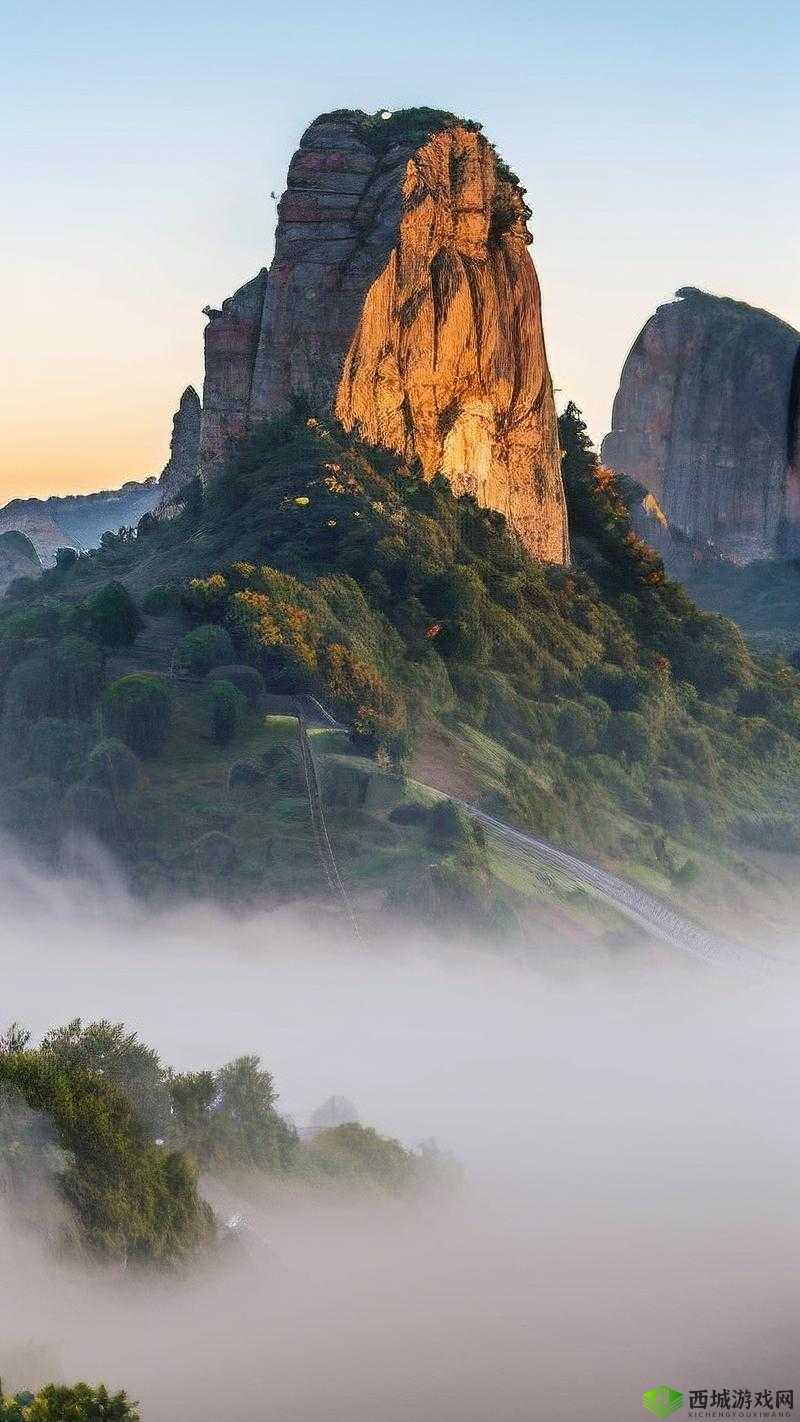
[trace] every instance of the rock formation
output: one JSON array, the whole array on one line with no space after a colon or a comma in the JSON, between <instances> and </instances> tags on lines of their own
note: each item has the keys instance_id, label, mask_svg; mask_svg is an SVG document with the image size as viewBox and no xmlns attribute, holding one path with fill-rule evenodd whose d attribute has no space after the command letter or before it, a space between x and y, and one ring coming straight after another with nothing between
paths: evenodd
<instances>
[{"instance_id":1,"label":"rock formation","mask_svg":"<svg viewBox=\"0 0 800 1422\"><path fill-rule=\"evenodd\" d=\"M444 472L455 488L504 513L532 552L546 560L563 563L568 555L567 527L552 387L544 346L538 281L528 250L527 210L519 185L477 129L448 115L412 110L383 119L350 112L324 116L309 126L290 164L287 189L279 204L274 261L224 303L220 312L208 310L200 471L206 479L219 468L232 441L287 408L294 396L304 396L317 413L333 415L368 439L420 460L425 477Z\"/></svg>"},{"instance_id":2,"label":"rock formation","mask_svg":"<svg viewBox=\"0 0 800 1422\"><path fill-rule=\"evenodd\" d=\"M178 490L197 476L198 470L201 420L201 400L191 384L184 390L174 417L169 459L161 474L159 482L163 498L172 498Z\"/></svg>"},{"instance_id":3,"label":"rock formation","mask_svg":"<svg viewBox=\"0 0 800 1422\"><path fill-rule=\"evenodd\" d=\"M0 533L0 596L4 595L9 585L18 577L39 577L42 571L41 563L31 541L23 534L15 530Z\"/></svg>"},{"instance_id":4,"label":"rock formation","mask_svg":"<svg viewBox=\"0 0 800 1422\"><path fill-rule=\"evenodd\" d=\"M800 553L800 434L798 417L800 333L774 316L730 299L711 296L690 288L680 291L676 300L659 308L640 333L625 363L613 409L612 430L601 445L603 462L639 481L654 493L670 524L693 540L710 541L722 555L740 562Z\"/></svg>"},{"instance_id":5,"label":"rock formation","mask_svg":"<svg viewBox=\"0 0 800 1422\"><path fill-rule=\"evenodd\" d=\"M669 576L683 583L702 566L709 566L720 562L719 555L709 541L701 542L691 538L670 523L653 493L641 491L643 495L628 505L634 531L660 555Z\"/></svg>"},{"instance_id":6,"label":"rock formation","mask_svg":"<svg viewBox=\"0 0 800 1422\"><path fill-rule=\"evenodd\" d=\"M130 481L119 489L82 495L53 496L47 499L15 499L0 509L0 532L18 530L29 538L44 566L53 566L58 547L71 547L79 551L98 546L103 533L134 526L145 513L153 509L159 498L159 488L155 477L142 482Z\"/></svg>"}]
</instances>

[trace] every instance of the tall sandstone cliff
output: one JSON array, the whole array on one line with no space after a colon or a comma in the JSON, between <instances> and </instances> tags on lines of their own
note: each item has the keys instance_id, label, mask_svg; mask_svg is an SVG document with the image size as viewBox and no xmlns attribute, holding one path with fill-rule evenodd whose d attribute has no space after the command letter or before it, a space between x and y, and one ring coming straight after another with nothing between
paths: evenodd
<instances>
[{"instance_id":1,"label":"tall sandstone cliff","mask_svg":"<svg viewBox=\"0 0 800 1422\"><path fill-rule=\"evenodd\" d=\"M641 482L654 493L671 524L694 540L710 540L722 555L741 562L800 553L800 436L798 418L800 333L771 314L729 299L711 296L690 288L678 293L678 299L659 308L641 331L625 363L613 409L612 430L602 445L603 462Z\"/></svg>"},{"instance_id":2,"label":"tall sandstone cliff","mask_svg":"<svg viewBox=\"0 0 800 1422\"><path fill-rule=\"evenodd\" d=\"M533 554L550 562L567 561L567 523L551 380L545 351L538 280L528 250L527 209L520 189L481 133L445 114L422 135L400 113L382 131L380 118L347 112L323 117L309 126L290 164L287 189L281 199L273 262L214 311L208 311L200 467L206 479L220 467L231 442L302 395L317 412L335 415L370 441L419 459L427 478L443 472L455 488L504 513Z\"/></svg>"}]
</instances>

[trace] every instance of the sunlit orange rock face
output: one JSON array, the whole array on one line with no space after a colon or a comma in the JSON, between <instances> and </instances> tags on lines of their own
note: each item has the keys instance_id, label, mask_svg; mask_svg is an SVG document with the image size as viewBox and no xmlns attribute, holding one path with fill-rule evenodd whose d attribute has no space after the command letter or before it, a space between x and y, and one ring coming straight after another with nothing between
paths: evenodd
<instances>
[{"instance_id":1,"label":"sunlit orange rock face","mask_svg":"<svg viewBox=\"0 0 800 1422\"><path fill-rule=\"evenodd\" d=\"M228 440L286 408L293 395L302 393L319 412L331 414L370 441L419 458L426 478L443 472L456 490L504 513L529 549L539 558L560 563L568 558L567 525L552 388L544 344L539 286L528 249L527 210L518 186L498 175L495 153L481 134L454 123L416 147L400 143L381 153L369 145L357 120L328 118L310 125L290 166L287 190L281 201L272 268L227 301L208 323L202 464L206 476L218 467Z\"/></svg>"}]
</instances>

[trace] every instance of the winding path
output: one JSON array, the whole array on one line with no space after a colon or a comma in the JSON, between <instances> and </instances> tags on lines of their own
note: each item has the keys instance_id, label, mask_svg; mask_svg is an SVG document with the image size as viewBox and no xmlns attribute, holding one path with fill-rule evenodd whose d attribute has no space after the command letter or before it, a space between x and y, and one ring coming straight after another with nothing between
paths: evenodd
<instances>
[{"instance_id":1,"label":"winding path","mask_svg":"<svg viewBox=\"0 0 800 1422\"><path fill-rule=\"evenodd\" d=\"M488 839L500 850L524 865L539 868L543 866L558 875L588 889L614 907L618 912L673 948L716 967L745 970L762 977L770 971L770 960L746 946L713 935L676 913L664 902L640 887L508 824L455 796L448 796L483 827ZM302 739L308 746L307 727L309 721L328 729L347 731L314 697L297 698ZM354 921L353 910L342 884L341 890L350 914ZM308 756L313 772L313 760L309 745Z\"/></svg>"},{"instance_id":2,"label":"winding path","mask_svg":"<svg viewBox=\"0 0 800 1422\"><path fill-rule=\"evenodd\" d=\"M677 914L662 901L637 886L509 825L465 802L456 800L483 827L487 835L500 849L510 850L515 858L536 865L543 865L590 889L626 916L672 947L719 967L747 968L765 973L769 961L751 949L713 936Z\"/></svg>"}]
</instances>

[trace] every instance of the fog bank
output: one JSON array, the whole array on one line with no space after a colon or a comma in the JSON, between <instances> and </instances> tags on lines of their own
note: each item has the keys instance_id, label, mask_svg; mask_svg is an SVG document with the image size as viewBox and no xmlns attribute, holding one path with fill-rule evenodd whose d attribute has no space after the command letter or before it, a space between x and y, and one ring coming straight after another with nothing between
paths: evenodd
<instances>
[{"instance_id":1,"label":"fog bank","mask_svg":"<svg viewBox=\"0 0 800 1422\"><path fill-rule=\"evenodd\" d=\"M275 1077L283 1107L300 1123L333 1090L356 1101L362 1120L411 1144L432 1136L465 1163L468 1185L459 1197L408 1202L289 1196L247 1208L253 1236L217 1266L180 1281L59 1268L0 1211L3 1288L0 1297L0 1374L27 1341L54 1347L60 1376L103 1379L141 1399L143 1422L259 1417L289 1422L463 1422L642 1418L641 1393L647 1387L796 1387L798 1207L800 1039L795 983L741 982L668 957L560 963L558 949L525 962L470 945L447 948L411 939L354 946L291 912L232 917L202 904L156 916L131 903L114 880L50 881L5 856L6 891L0 935L1 1025L13 1016L41 1032L75 1015L125 1020L177 1068L214 1066L242 1051L258 1051Z\"/></svg>"}]
</instances>

